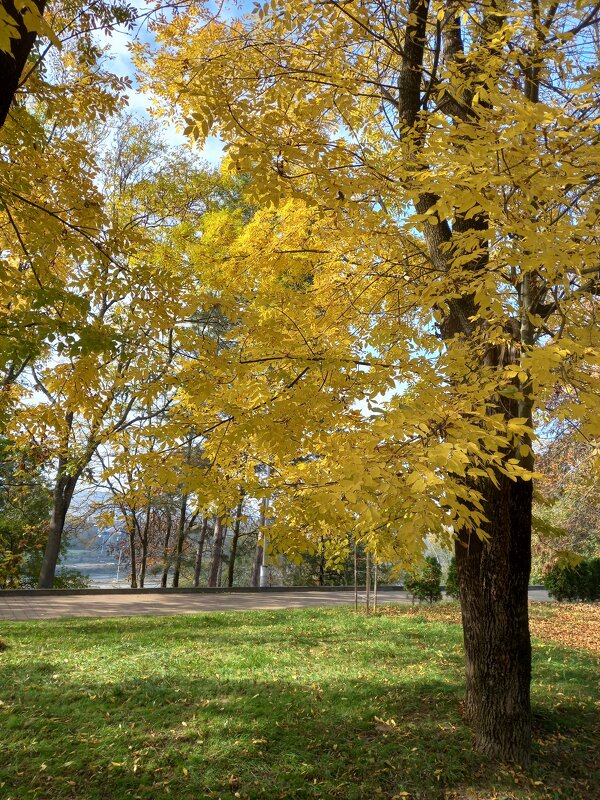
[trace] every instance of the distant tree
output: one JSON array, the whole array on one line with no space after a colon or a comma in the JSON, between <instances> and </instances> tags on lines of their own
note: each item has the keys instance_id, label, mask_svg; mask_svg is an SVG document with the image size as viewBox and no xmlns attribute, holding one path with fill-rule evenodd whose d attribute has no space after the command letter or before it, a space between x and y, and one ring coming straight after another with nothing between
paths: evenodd
<instances>
[{"instance_id":1,"label":"distant tree","mask_svg":"<svg viewBox=\"0 0 600 800\"><path fill-rule=\"evenodd\" d=\"M432 603L439 601L442 597L441 588L441 582L442 570L438 559L433 556L427 556L423 565L406 574L404 581L404 588L413 595L413 600L416 599L420 602L426 601Z\"/></svg>"},{"instance_id":2,"label":"distant tree","mask_svg":"<svg viewBox=\"0 0 600 800\"><path fill-rule=\"evenodd\" d=\"M448 569L445 587L447 595L456 599L459 599L460 595L460 590L456 562L456 558L453 556L449 564Z\"/></svg>"},{"instance_id":3,"label":"distant tree","mask_svg":"<svg viewBox=\"0 0 600 800\"><path fill-rule=\"evenodd\" d=\"M553 437L540 452L536 469L541 477L535 482L534 511L533 559L532 569L534 580L540 580L547 570L559 559L573 555L587 558L600 557L600 491L597 476L597 455L593 444L578 437L570 425L563 425L551 431Z\"/></svg>"},{"instance_id":4,"label":"distant tree","mask_svg":"<svg viewBox=\"0 0 600 800\"><path fill-rule=\"evenodd\" d=\"M0 439L0 588L16 588L27 582L27 576L37 556L40 561L47 534L48 519L51 502L51 492L44 479L41 467L39 455L21 448L17 448L5 439Z\"/></svg>"},{"instance_id":5,"label":"distant tree","mask_svg":"<svg viewBox=\"0 0 600 800\"><path fill-rule=\"evenodd\" d=\"M574 563L556 563L545 573L544 584L551 596L558 600L594 602L600 600L600 558L594 559L584 559Z\"/></svg>"}]
</instances>

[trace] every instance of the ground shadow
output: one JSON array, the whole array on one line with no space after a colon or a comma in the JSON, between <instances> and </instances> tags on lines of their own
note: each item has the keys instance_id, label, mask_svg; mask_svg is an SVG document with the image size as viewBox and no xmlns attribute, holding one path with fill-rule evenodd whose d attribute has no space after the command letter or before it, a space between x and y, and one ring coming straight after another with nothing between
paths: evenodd
<instances>
[{"instance_id":1,"label":"ground shadow","mask_svg":"<svg viewBox=\"0 0 600 800\"><path fill-rule=\"evenodd\" d=\"M188 618L154 625L136 620L69 623L71 658L65 660L59 626L27 626L30 658L25 662L10 655L20 647L16 640L0 658L0 708L3 745L0 755L0 796L17 800L110 800L175 797L179 800L251 798L305 798L343 800L409 797L418 800L447 800L453 798L594 798L600 782L597 749L598 716L589 700L596 690L592 663L567 654L537 664L542 689L536 701L535 762L528 774L491 763L471 751L471 733L461 718L462 674L459 631L446 638L446 653L440 650L439 628L418 623L402 627L386 621L356 623L336 629L310 637L292 614L259 625L246 619L236 625L229 617L202 625ZM554 698L542 690L547 685L555 688ZM579 695L567 690L576 684Z\"/></svg>"}]
</instances>

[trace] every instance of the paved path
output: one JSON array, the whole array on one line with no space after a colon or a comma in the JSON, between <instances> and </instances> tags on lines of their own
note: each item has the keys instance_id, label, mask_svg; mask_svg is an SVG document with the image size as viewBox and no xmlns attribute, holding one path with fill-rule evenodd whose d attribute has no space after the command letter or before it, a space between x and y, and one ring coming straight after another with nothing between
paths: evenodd
<instances>
[{"instance_id":1,"label":"paved path","mask_svg":"<svg viewBox=\"0 0 600 800\"><path fill-rule=\"evenodd\" d=\"M168 615L214 611L257 610L347 605L354 604L354 593L350 591L299 591L222 594L205 594L199 593L165 594L151 592L143 594L129 594L125 591L121 593L78 595L37 596L33 593L29 595L3 595L0 591L0 620L44 619L66 617L117 617L143 615ZM406 591L382 591L379 596L379 603L411 602ZM544 590L534 589L529 592L530 601L548 601L548 595ZM359 598L364 602L364 592Z\"/></svg>"}]
</instances>

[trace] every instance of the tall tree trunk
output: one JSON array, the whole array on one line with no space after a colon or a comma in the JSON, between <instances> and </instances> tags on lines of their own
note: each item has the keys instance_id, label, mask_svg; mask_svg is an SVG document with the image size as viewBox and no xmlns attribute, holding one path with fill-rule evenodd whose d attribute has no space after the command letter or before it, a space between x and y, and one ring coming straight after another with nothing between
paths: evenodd
<instances>
[{"instance_id":1,"label":"tall tree trunk","mask_svg":"<svg viewBox=\"0 0 600 800\"><path fill-rule=\"evenodd\" d=\"M140 569L139 578L139 588L144 588L145 578L147 566L148 544L148 540L151 512L151 505L148 501L143 529L140 531L141 549Z\"/></svg>"},{"instance_id":2,"label":"tall tree trunk","mask_svg":"<svg viewBox=\"0 0 600 800\"><path fill-rule=\"evenodd\" d=\"M208 581L208 587L218 587L218 582L224 541L227 528L223 523L223 518L218 515L215 527L213 543L212 561Z\"/></svg>"},{"instance_id":3,"label":"tall tree trunk","mask_svg":"<svg viewBox=\"0 0 600 800\"><path fill-rule=\"evenodd\" d=\"M378 561L376 557L374 560L374 576L373 581L374 585L373 592L373 610L375 611L377 610L378 594Z\"/></svg>"},{"instance_id":4,"label":"tall tree trunk","mask_svg":"<svg viewBox=\"0 0 600 800\"><path fill-rule=\"evenodd\" d=\"M186 518L188 499L188 493L182 491L177 533L176 559L172 583L173 588L179 587L182 556L186 535ZM187 442L186 453L186 463L190 465L192 453L193 435L190 435ZM194 519L197 515L198 514L194 514Z\"/></svg>"},{"instance_id":5,"label":"tall tree trunk","mask_svg":"<svg viewBox=\"0 0 600 800\"><path fill-rule=\"evenodd\" d=\"M531 481L518 480L514 482L498 474L499 488L488 481L485 486L477 486L484 495L484 510L490 522L486 527L491 537L486 544L473 535L457 539L455 547L459 580L465 651L466 677L466 714L474 729L476 748L490 757L528 764L531 739L530 686L531 670L531 650L528 617L528 589L531 561L530 541L532 490Z\"/></svg>"},{"instance_id":6,"label":"tall tree trunk","mask_svg":"<svg viewBox=\"0 0 600 800\"><path fill-rule=\"evenodd\" d=\"M368 550L366 553L366 610L367 616L370 612L370 590L371 586L370 565L370 553Z\"/></svg>"},{"instance_id":7,"label":"tall tree trunk","mask_svg":"<svg viewBox=\"0 0 600 800\"><path fill-rule=\"evenodd\" d=\"M136 529L135 519L132 519L128 524L128 534L130 558L130 588L134 589L138 588L137 579L137 569L136 546Z\"/></svg>"},{"instance_id":8,"label":"tall tree trunk","mask_svg":"<svg viewBox=\"0 0 600 800\"><path fill-rule=\"evenodd\" d=\"M199 588L204 546L208 528L208 516L204 515L201 531L198 542L195 563L193 584L194 588Z\"/></svg>"},{"instance_id":9,"label":"tall tree trunk","mask_svg":"<svg viewBox=\"0 0 600 800\"><path fill-rule=\"evenodd\" d=\"M172 520L170 510L167 506L167 526L165 536L163 551L163 569L161 579L161 588L166 588L167 584L169 567L169 543L172 526Z\"/></svg>"},{"instance_id":10,"label":"tall tree trunk","mask_svg":"<svg viewBox=\"0 0 600 800\"><path fill-rule=\"evenodd\" d=\"M53 507L47 540L38 583L38 588L47 589L52 588L54 580L66 518L77 482L79 476L66 474L64 459L60 458L59 465L53 495Z\"/></svg>"},{"instance_id":11,"label":"tall tree trunk","mask_svg":"<svg viewBox=\"0 0 600 800\"><path fill-rule=\"evenodd\" d=\"M239 538L241 525L242 513L244 501L244 493L242 492L236 511L233 535L228 567L228 577L227 584L229 588L233 586L235 563Z\"/></svg>"},{"instance_id":12,"label":"tall tree trunk","mask_svg":"<svg viewBox=\"0 0 600 800\"><path fill-rule=\"evenodd\" d=\"M36 38L36 32L27 29L21 11L16 11L14 0L2 0L2 8L15 22L17 29L17 37L11 39L9 52L0 51L0 74L3 78L0 82L0 128L4 124L18 87L21 76L31 50ZM45 0L34 0L34 4L40 13L44 13Z\"/></svg>"},{"instance_id":13,"label":"tall tree trunk","mask_svg":"<svg viewBox=\"0 0 600 800\"><path fill-rule=\"evenodd\" d=\"M264 537L262 531L266 525L267 507L267 499L263 498L261 502L260 512L259 527L260 529L258 535L252 574L252 586L256 588L260 587L261 583L261 568L263 560L264 542Z\"/></svg>"},{"instance_id":14,"label":"tall tree trunk","mask_svg":"<svg viewBox=\"0 0 600 800\"><path fill-rule=\"evenodd\" d=\"M355 543L354 548L354 591L355 611L358 612L358 567L357 563L358 561L357 546Z\"/></svg>"},{"instance_id":15,"label":"tall tree trunk","mask_svg":"<svg viewBox=\"0 0 600 800\"><path fill-rule=\"evenodd\" d=\"M181 498L180 510L178 522L177 535L176 560L172 582L172 586L176 588L179 586L181 563L183 548L186 536L185 522L186 518L188 495L184 493Z\"/></svg>"},{"instance_id":16,"label":"tall tree trunk","mask_svg":"<svg viewBox=\"0 0 600 800\"><path fill-rule=\"evenodd\" d=\"M263 541L262 534L260 531L258 535L253 566L252 577L252 586L257 588L260 587L260 580L261 568L263 557Z\"/></svg>"},{"instance_id":17,"label":"tall tree trunk","mask_svg":"<svg viewBox=\"0 0 600 800\"><path fill-rule=\"evenodd\" d=\"M476 748L490 756L523 764L529 762L531 733L529 686L531 671L531 653L528 625L527 592L531 558L531 482L519 480L515 483L498 474L498 488L488 479L477 486L482 495L490 540L485 544L472 535L457 530L456 552L463 620L466 664L466 713L474 728ZM409 11L403 44L403 59L398 81L399 94L397 106L400 128L416 131L423 87L423 64L430 0L409 0ZM468 218L458 213L453 221L432 213L423 228L432 265L442 274L452 272L454 252L461 253L460 238L466 234L484 234L488 227L487 217L483 211ZM450 344L456 338L473 344L473 353L484 344L483 328L478 323L477 305L467 282L461 295L448 301L440 328L442 338ZM464 56L459 4L448 3L443 31L443 61L459 72L471 68ZM450 93L444 98L447 110L458 120L469 121L478 115L472 106L470 93L466 92L459 104ZM489 37L489 48L496 48L492 38L504 21L492 3L484 12L483 34ZM488 251L486 246L461 268L477 273L488 268ZM434 209L439 198L430 192L423 192L415 202L415 211L424 215ZM518 357L519 345L531 343L521 330L510 343L511 358ZM519 415L531 421L531 408L520 414L515 409L501 408L507 420ZM502 366L502 359L492 353L484 362L489 366ZM421 149L427 143L423 126L415 141ZM530 387L523 386L523 395L530 398ZM525 320L530 309L526 306L520 310Z\"/></svg>"},{"instance_id":18,"label":"tall tree trunk","mask_svg":"<svg viewBox=\"0 0 600 800\"><path fill-rule=\"evenodd\" d=\"M142 544L140 562L139 584L139 588L144 588L146 571L147 567L147 561L148 543L146 538L142 538Z\"/></svg>"},{"instance_id":19,"label":"tall tree trunk","mask_svg":"<svg viewBox=\"0 0 600 800\"><path fill-rule=\"evenodd\" d=\"M324 539L322 536L320 541L321 545L321 553L319 554L318 565L318 586L325 586L325 563L326 562L324 549Z\"/></svg>"}]
</instances>

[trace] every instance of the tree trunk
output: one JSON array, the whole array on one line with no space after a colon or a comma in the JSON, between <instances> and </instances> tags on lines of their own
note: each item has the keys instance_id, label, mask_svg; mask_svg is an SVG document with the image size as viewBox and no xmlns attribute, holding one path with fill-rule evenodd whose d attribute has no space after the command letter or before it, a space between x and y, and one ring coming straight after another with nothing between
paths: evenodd
<instances>
[{"instance_id":1,"label":"tree trunk","mask_svg":"<svg viewBox=\"0 0 600 800\"><path fill-rule=\"evenodd\" d=\"M16 23L18 35L11 39L10 52L0 51L0 74L3 78L0 82L0 128L5 123L10 107L16 94L21 76L36 37L36 32L27 29L23 21L23 14L16 11L14 0L2 0L2 8ZM34 0L34 4L42 14L45 7L45 0Z\"/></svg>"},{"instance_id":2,"label":"tree trunk","mask_svg":"<svg viewBox=\"0 0 600 800\"><path fill-rule=\"evenodd\" d=\"M366 553L366 610L367 616L370 612L370 590L371 586L370 567L370 553L368 550Z\"/></svg>"},{"instance_id":3,"label":"tree trunk","mask_svg":"<svg viewBox=\"0 0 600 800\"><path fill-rule=\"evenodd\" d=\"M182 494L178 524L177 535L176 560L172 582L172 586L176 589L179 585L182 555L186 534L185 525L187 506L188 494Z\"/></svg>"},{"instance_id":4,"label":"tree trunk","mask_svg":"<svg viewBox=\"0 0 600 800\"><path fill-rule=\"evenodd\" d=\"M136 531L135 524L132 523L131 527L130 527L128 536L129 540L130 560L130 588L134 589L138 588L137 579L137 573L136 544L135 537Z\"/></svg>"},{"instance_id":5,"label":"tree trunk","mask_svg":"<svg viewBox=\"0 0 600 800\"><path fill-rule=\"evenodd\" d=\"M263 559L264 541L263 530L266 525L267 507L267 499L263 498L261 502L260 512L259 527L252 576L252 586L258 588L261 584L261 570Z\"/></svg>"},{"instance_id":6,"label":"tree trunk","mask_svg":"<svg viewBox=\"0 0 600 800\"><path fill-rule=\"evenodd\" d=\"M489 541L485 544L472 535L457 531L456 551L463 621L466 665L466 713L474 729L476 748L491 757L526 765L530 758L531 722L529 686L531 673L531 652L528 625L527 592L531 558L531 481L513 481L498 474L498 488L489 480L476 486L482 492ZM421 104L425 34L430 4L428 0L409 0L409 21L405 30L402 65L399 78L398 112L401 126L415 129ZM452 272L455 244L460 255L460 237L469 233L482 234L489 228L485 211L466 219L463 213L452 220L432 214L423 229L432 264L441 274ZM449 300L440 328L441 337L450 343L457 335L473 345L474 352L484 343L483 329L477 321L477 304L467 282L459 297ZM457 5L444 27L443 60L459 71L464 69L465 62ZM530 307L526 301L521 309L521 332L514 331L504 356L491 352L483 360L487 366L504 366L506 355L512 364L519 359L519 347L531 344L526 324ZM492 37L503 21L492 4L485 12L485 31L491 48L495 47ZM522 387L525 407L519 411L506 407L500 409L507 419L520 415L531 422L531 388L529 384ZM488 251L486 246L461 268L476 274L488 268ZM425 214L435 207L439 197L425 191L415 202L416 213ZM454 112L459 119L468 119L468 114L475 114L468 99L467 106L457 106ZM522 467L531 468L533 460L521 460Z\"/></svg>"},{"instance_id":7,"label":"tree trunk","mask_svg":"<svg viewBox=\"0 0 600 800\"><path fill-rule=\"evenodd\" d=\"M325 564L324 541L321 537L321 543L322 551L319 556L318 567L318 586L325 586Z\"/></svg>"},{"instance_id":8,"label":"tree trunk","mask_svg":"<svg viewBox=\"0 0 600 800\"><path fill-rule=\"evenodd\" d=\"M223 519L219 516L216 522L213 544L212 561L208 581L208 586L214 588L218 586L219 573L221 562L224 541L227 528L223 523Z\"/></svg>"},{"instance_id":9,"label":"tree trunk","mask_svg":"<svg viewBox=\"0 0 600 800\"><path fill-rule=\"evenodd\" d=\"M167 511L167 526L165 536L163 551L163 569L161 579L161 588L166 588L167 584L169 567L169 543L172 526L172 522L170 510L169 508Z\"/></svg>"},{"instance_id":10,"label":"tree trunk","mask_svg":"<svg viewBox=\"0 0 600 800\"><path fill-rule=\"evenodd\" d=\"M357 550L357 546L355 543L354 548L354 591L355 611L358 612L358 572L357 563L358 559Z\"/></svg>"},{"instance_id":11,"label":"tree trunk","mask_svg":"<svg viewBox=\"0 0 600 800\"><path fill-rule=\"evenodd\" d=\"M252 587L260 587L260 578L263 555L263 544L262 533L260 531L258 535L254 561L252 575Z\"/></svg>"},{"instance_id":12,"label":"tree trunk","mask_svg":"<svg viewBox=\"0 0 600 800\"><path fill-rule=\"evenodd\" d=\"M69 451L69 447L74 417L74 411L66 411L64 418L64 428L61 438L59 456L53 496L53 509L46 546L39 577L38 588L52 588L54 580L67 513L68 513L76 486L83 469L89 462L98 445L90 438L84 451L78 459L78 467L71 473L68 466L72 459Z\"/></svg>"},{"instance_id":13,"label":"tree trunk","mask_svg":"<svg viewBox=\"0 0 600 800\"><path fill-rule=\"evenodd\" d=\"M531 669L531 650L528 619L528 589L531 561L530 539L532 491L532 481L512 481L499 474L499 489L490 482L478 487L484 494L485 512L490 522L486 527L491 539L485 544L475 536L459 538L455 544L462 613L466 672L466 714L475 731L475 748L491 757L526 765L529 761L531 738L530 687Z\"/></svg>"},{"instance_id":14,"label":"tree trunk","mask_svg":"<svg viewBox=\"0 0 600 800\"><path fill-rule=\"evenodd\" d=\"M141 547L141 555L139 579L139 588L144 588L146 570L147 566L148 543L148 539L151 511L151 506L148 502L143 530L140 531Z\"/></svg>"},{"instance_id":15,"label":"tree trunk","mask_svg":"<svg viewBox=\"0 0 600 800\"><path fill-rule=\"evenodd\" d=\"M378 561L375 557L374 564L374 576L373 580L374 584L373 595L373 610L375 611L377 610L378 594Z\"/></svg>"},{"instance_id":16,"label":"tree trunk","mask_svg":"<svg viewBox=\"0 0 600 800\"><path fill-rule=\"evenodd\" d=\"M148 546L147 539L143 537L142 542L142 546L140 563L139 584L139 588L144 588L145 579L147 563L147 556Z\"/></svg>"},{"instance_id":17,"label":"tree trunk","mask_svg":"<svg viewBox=\"0 0 600 800\"><path fill-rule=\"evenodd\" d=\"M228 567L228 577L227 584L229 588L233 586L235 563L240 532L242 513L244 498L244 493L242 493L236 511L235 521Z\"/></svg>"},{"instance_id":18,"label":"tree trunk","mask_svg":"<svg viewBox=\"0 0 600 800\"><path fill-rule=\"evenodd\" d=\"M54 580L66 518L72 499L75 487L78 479L78 475L69 475L64 473L65 465L61 457L58 470L53 496L53 508L45 550L37 588L46 589L52 588Z\"/></svg>"},{"instance_id":19,"label":"tree trunk","mask_svg":"<svg viewBox=\"0 0 600 800\"><path fill-rule=\"evenodd\" d=\"M208 526L208 517L204 515L200 536L198 542L196 557L195 561L194 576L193 584L194 588L198 588L199 586L203 554L204 547Z\"/></svg>"}]
</instances>

